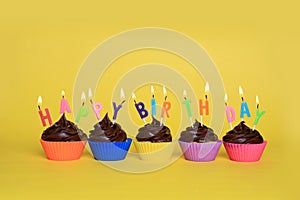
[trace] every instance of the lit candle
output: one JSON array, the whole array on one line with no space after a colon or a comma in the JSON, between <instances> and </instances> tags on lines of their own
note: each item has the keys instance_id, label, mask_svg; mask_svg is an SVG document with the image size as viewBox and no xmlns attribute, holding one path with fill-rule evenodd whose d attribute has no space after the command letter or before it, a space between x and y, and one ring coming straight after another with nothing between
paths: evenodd
<instances>
[{"instance_id":1,"label":"lit candle","mask_svg":"<svg viewBox=\"0 0 300 200\"><path fill-rule=\"evenodd\" d=\"M38 98L38 106L39 112L38 110L42 123L42 124L45 128L46 124L46 118L48 121L50 126L52 125L52 121L49 110L48 108L45 108L45 111L46 115L43 115L43 113L41 109L42 102L42 98L40 95Z\"/></svg>"},{"instance_id":2,"label":"lit candle","mask_svg":"<svg viewBox=\"0 0 300 200\"><path fill-rule=\"evenodd\" d=\"M66 111L69 113L71 113L71 110L67 100L65 98L65 93L63 89L61 93L62 97L60 107L60 113L62 114Z\"/></svg>"},{"instance_id":3,"label":"lit candle","mask_svg":"<svg viewBox=\"0 0 300 200\"><path fill-rule=\"evenodd\" d=\"M209 113L209 106L208 95L209 89L209 85L206 81L205 90L205 104L203 104L203 100L201 98L199 101L200 118L200 122L201 126L203 125L203 110L205 109L206 112L205 113L207 116Z\"/></svg>"},{"instance_id":4,"label":"lit candle","mask_svg":"<svg viewBox=\"0 0 300 200\"><path fill-rule=\"evenodd\" d=\"M79 110L77 116L75 120L76 123L78 123L81 117L86 117L88 114L88 109L85 107L84 107L86 99L86 96L84 92L83 91L81 97L82 105Z\"/></svg>"},{"instance_id":5,"label":"lit candle","mask_svg":"<svg viewBox=\"0 0 300 200\"><path fill-rule=\"evenodd\" d=\"M102 109L102 104L98 102L93 103L92 97L93 99L93 97L91 89L89 88L88 94L90 101L91 104L94 112L96 116L97 120L99 120L100 122L101 118L101 117L99 113Z\"/></svg>"},{"instance_id":6,"label":"lit candle","mask_svg":"<svg viewBox=\"0 0 300 200\"><path fill-rule=\"evenodd\" d=\"M226 112L226 116L230 126L230 130L231 129L233 128L232 123L235 119L236 116L233 108L234 107L228 106L227 100L228 102L228 96L226 93L224 99L225 100Z\"/></svg>"},{"instance_id":7,"label":"lit candle","mask_svg":"<svg viewBox=\"0 0 300 200\"><path fill-rule=\"evenodd\" d=\"M245 113L249 118L250 116L250 112L247 104L244 100L243 93L243 91L240 85L239 88L239 93L241 97L242 103L241 102L240 117L242 121L244 121L244 117Z\"/></svg>"},{"instance_id":8,"label":"lit candle","mask_svg":"<svg viewBox=\"0 0 300 200\"><path fill-rule=\"evenodd\" d=\"M151 106L152 116L155 117L156 115L156 102L154 94L154 88L155 87L151 86L152 99L151 100Z\"/></svg>"},{"instance_id":9,"label":"lit candle","mask_svg":"<svg viewBox=\"0 0 300 200\"><path fill-rule=\"evenodd\" d=\"M257 125L259 120L262 116L263 115L267 112L265 111L261 111L260 113L259 108L259 99L257 95L256 98L256 117L254 123L253 130L255 130L256 126Z\"/></svg>"},{"instance_id":10,"label":"lit candle","mask_svg":"<svg viewBox=\"0 0 300 200\"><path fill-rule=\"evenodd\" d=\"M117 107L115 102L113 102L113 105L114 113L113 118L113 122L114 124L117 117L118 111L122 108L123 102L124 104L126 100L125 99L125 95L123 89L121 88L120 94L120 98L122 99L121 105L120 103Z\"/></svg>"},{"instance_id":11,"label":"lit candle","mask_svg":"<svg viewBox=\"0 0 300 200\"><path fill-rule=\"evenodd\" d=\"M144 124L148 124L147 123L145 119L148 115L148 111L145 108L145 106L143 102L141 102L137 103L136 101L136 97L134 93L132 93L132 98L134 101L135 106L139 114L141 119L143 120Z\"/></svg>"},{"instance_id":12,"label":"lit candle","mask_svg":"<svg viewBox=\"0 0 300 200\"><path fill-rule=\"evenodd\" d=\"M162 126L164 118L165 113L166 115L166 117L169 118L169 114L168 111L169 111L171 107L171 103L165 100L167 100L167 92L165 86L163 86L163 93L165 97L164 99L163 106L161 114L160 126Z\"/></svg>"},{"instance_id":13,"label":"lit candle","mask_svg":"<svg viewBox=\"0 0 300 200\"><path fill-rule=\"evenodd\" d=\"M190 104L191 104L191 100L187 100L187 93L185 89L183 92L184 99L183 103L186 107L187 113L190 120L191 126L192 128L193 126L193 122L191 109Z\"/></svg>"}]
</instances>

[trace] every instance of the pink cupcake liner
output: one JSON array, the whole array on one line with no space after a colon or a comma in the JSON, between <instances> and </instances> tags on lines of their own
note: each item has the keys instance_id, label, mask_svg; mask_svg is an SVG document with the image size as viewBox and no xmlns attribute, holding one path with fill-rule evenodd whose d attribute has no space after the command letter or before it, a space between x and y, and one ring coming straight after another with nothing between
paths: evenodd
<instances>
[{"instance_id":1,"label":"pink cupcake liner","mask_svg":"<svg viewBox=\"0 0 300 200\"><path fill-rule=\"evenodd\" d=\"M239 144L223 142L225 148L230 160L241 162L252 162L259 161L261 157L267 143L267 141L262 142L264 143L256 144Z\"/></svg>"},{"instance_id":2,"label":"pink cupcake liner","mask_svg":"<svg viewBox=\"0 0 300 200\"><path fill-rule=\"evenodd\" d=\"M41 144L44 150L46 155L49 160L65 161L70 160L75 160L79 159L81 155L87 141L64 142L57 142L45 141L41 139L40 140Z\"/></svg>"},{"instance_id":3,"label":"pink cupcake liner","mask_svg":"<svg viewBox=\"0 0 300 200\"><path fill-rule=\"evenodd\" d=\"M190 143L179 141L180 146L186 160L189 160L199 162L206 162L215 160L219 150L222 143L222 140L218 140L217 142L199 143L193 143L195 142Z\"/></svg>"}]
</instances>

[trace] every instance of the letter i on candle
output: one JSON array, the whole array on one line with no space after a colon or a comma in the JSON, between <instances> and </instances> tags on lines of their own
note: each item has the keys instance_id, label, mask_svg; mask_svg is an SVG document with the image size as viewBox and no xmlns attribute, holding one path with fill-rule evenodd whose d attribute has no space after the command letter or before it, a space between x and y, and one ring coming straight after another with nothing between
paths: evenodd
<instances>
[{"instance_id":1,"label":"letter i on candle","mask_svg":"<svg viewBox=\"0 0 300 200\"><path fill-rule=\"evenodd\" d=\"M165 97L164 99L161 115L160 126L162 126L164 118L165 113L166 115L166 117L169 118L169 114L168 111L169 111L171 107L171 103L165 100L167 100L167 92L165 86L163 86L163 93Z\"/></svg>"},{"instance_id":2,"label":"letter i on candle","mask_svg":"<svg viewBox=\"0 0 300 200\"><path fill-rule=\"evenodd\" d=\"M42 102L42 98L40 95L38 98L38 107L39 111L38 112L42 122L42 124L45 128L46 124L46 118L48 121L50 126L52 125L52 121L49 110L48 108L45 108L45 111L46 115L43 115L43 113L41 109Z\"/></svg>"},{"instance_id":3,"label":"letter i on candle","mask_svg":"<svg viewBox=\"0 0 300 200\"><path fill-rule=\"evenodd\" d=\"M243 93L243 91L240 85L239 88L239 93L241 97L242 103L241 102L240 117L242 121L244 121L244 117L245 113L249 118L250 116L250 112L247 104L244 100Z\"/></svg>"},{"instance_id":4,"label":"letter i on candle","mask_svg":"<svg viewBox=\"0 0 300 200\"><path fill-rule=\"evenodd\" d=\"M136 97L134 93L132 93L132 98L134 101L135 106L137 111L138 111L139 114L141 119L143 120L144 124L148 124L147 123L145 119L148 115L148 111L145 108L145 106L143 102L141 102L137 103L136 101Z\"/></svg>"},{"instance_id":5,"label":"letter i on candle","mask_svg":"<svg viewBox=\"0 0 300 200\"><path fill-rule=\"evenodd\" d=\"M154 88L151 84L151 92L152 96L151 103L151 108L152 116L155 117L156 115L156 102L154 92Z\"/></svg>"},{"instance_id":6,"label":"letter i on candle","mask_svg":"<svg viewBox=\"0 0 300 200\"><path fill-rule=\"evenodd\" d=\"M187 112L187 114L190 120L191 126L192 128L193 126L193 122L191 108L190 103L191 105L191 100L187 100L187 93L185 89L183 92L184 99L183 104L185 105Z\"/></svg>"},{"instance_id":7,"label":"letter i on candle","mask_svg":"<svg viewBox=\"0 0 300 200\"><path fill-rule=\"evenodd\" d=\"M229 122L230 128L231 129L233 128L232 123L235 119L236 116L233 108L234 107L228 106L227 100L228 102L228 96L226 93L224 99L225 100L226 112L227 121Z\"/></svg>"},{"instance_id":8,"label":"letter i on candle","mask_svg":"<svg viewBox=\"0 0 300 200\"><path fill-rule=\"evenodd\" d=\"M263 115L267 112L265 111L261 111L260 113L259 108L259 99L257 95L256 98L256 117L254 123L253 129L252 130L254 131L257 125L259 120L262 116Z\"/></svg>"}]
</instances>

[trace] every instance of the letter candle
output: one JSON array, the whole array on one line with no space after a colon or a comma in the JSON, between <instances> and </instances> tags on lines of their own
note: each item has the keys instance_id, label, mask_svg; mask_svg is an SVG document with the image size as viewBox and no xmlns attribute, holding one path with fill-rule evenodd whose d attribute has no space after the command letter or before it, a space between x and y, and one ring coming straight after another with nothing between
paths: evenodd
<instances>
[{"instance_id":1,"label":"letter candle","mask_svg":"<svg viewBox=\"0 0 300 200\"><path fill-rule=\"evenodd\" d=\"M151 108L152 116L155 117L156 115L156 102L154 94L154 88L151 84L151 91L152 95L151 104Z\"/></svg>"},{"instance_id":2,"label":"letter candle","mask_svg":"<svg viewBox=\"0 0 300 200\"><path fill-rule=\"evenodd\" d=\"M163 93L165 97L164 99L161 115L160 126L162 126L164 118L165 113L168 119L169 118L169 114L168 111L169 111L171 107L171 103L165 100L167 100L167 92L165 86L163 86Z\"/></svg>"},{"instance_id":3,"label":"letter candle","mask_svg":"<svg viewBox=\"0 0 300 200\"><path fill-rule=\"evenodd\" d=\"M241 102L240 117L242 121L244 121L244 117L245 113L249 118L250 116L250 112L247 104L244 100L243 93L243 91L240 85L239 88L239 93L241 97L242 103Z\"/></svg>"},{"instance_id":4,"label":"letter candle","mask_svg":"<svg viewBox=\"0 0 300 200\"><path fill-rule=\"evenodd\" d=\"M145 106L143 102L141 102L137 103L136 101L136 97L134 93L132 93L132 98L134 101L135 106L139 114L141 119L143 120L144 124L148 124L147 123L145 119L148 115L148 111L145 108Z\"/></svg>"},{"instance_id":5,"label":"letter candle","mask_svg":"<svg viewBox=\"0 0 300 200\"><path fill-rule=\"evenodd\" d=\"M191 100L187 100L187 93L185 89L183 92L184 99L183 104L185 105L187 112L187 114L190 120L191 126L192 128L193 126L193 122L191 109L190 104L191 104Z\"/></svg>"},{"instance_id":6,"label":"letter candle","mask_svg":"<svg viewBox=\"0 0 300 200\"><path fill-rule=\"evenodd\" d=\"M200 116L200 123L202 127L203 124L203 111L205 108L206 114L207 116L209 113L209 104L207 96L209 91L209 85L206 81L205 90L205 104L203 104L202 99L199 100L199 104Z\"/></svg>"},{"instance_id":7,"label":"letter candle","mask_svg":"<svg viewBox=\"0 0 300 200\"><path fill-rule=\"evenodd\" d=\"M228 96L226 93L224 99L225 100L226 112L227 121L229 122L230 128L231 129L233 128L232 123L235 119L236 115L235 117L235 113L233 107L229 106L228 105L227 100L228 102Z\"/></svg>"},{"instance_id":8,"label":"letter candle","mask_svg":"<svg viewBox=\"0 0 300 200\"><path fill-rule=\"evenodd\" d=\"M45 128L46 124L46 121L45 120L47 119L49 123L50 127L52 125L52 121L49 110L48 108L45 108L46 115L43 115L43 113L41 109L42 102L42 98L40 95L38 98L38 107L39 111L38 112L42 122L42 124Z\"/></svg>"},{"instance_id":9,"label":"letter candle","mask_svg":"<svg viewBox=\"0 0 300 200\"><path fill-rule=\"evenodd\" d=\"M93 103L92 96L93 96L92 93L91 89L89 88L88 94L90 101L91 104L94 112L96 116L97 120L99 120L100 122L101 118L101 117L99 113L102 109L102 104L98 102Z\"/></svg>"},{"instance_id":10,"label":"letter candle","mask_svg":"<svg viewBox=\"0 0 300 200\"><path fill-rule=\"evenodd\" d=\"M260 113L259 108L259 99L257 95L256 98L256 117L254 123L254 125L252 129L254 131L256 127L256 125L257 125L259 120L262 116L263 115L267 112L265 111L261 111Z\"/></svg>"},{"instance_id":11,"label":"letter candle","mask_svg":"<svg viewBox=\"0 0 300 200\"><path fill-rule=\"evenodd\" d=\"M123 107L121 106L125 103L126 99L125 101L125 95L122 87L120 93L120 99L121 97L122 101L118 106L116 106L116 102L113 102L113 107L114 111L113 118L113 123L115 123L117 117L118 111Z\"/></svg>"},{"instance_id":12,"label":"letter candle","mask_svg":"<svg viewBox=\"0 0 300 200\"><path fill-rule=\"evenodd\" d=\"M62 97L60 107L60 113L62 114L66 111L69 113L71 113L71 110L67 100L65 98L65 93L63 89L61 93Z\"/></svg>"},{"instance_id":13,"label":"letter candle","mask_svg":"<svg viewBox=\"0 0 300 200\"><path fill-rule=\"evenodd\" d=\"M81 97L82 105L79 110L77 116L75 120L76 123L78 123L81 117L86 117L88 114L88 109L84 107L86 99L86 96L84 92L83 91Z\"/></svg>"}]
</instances>

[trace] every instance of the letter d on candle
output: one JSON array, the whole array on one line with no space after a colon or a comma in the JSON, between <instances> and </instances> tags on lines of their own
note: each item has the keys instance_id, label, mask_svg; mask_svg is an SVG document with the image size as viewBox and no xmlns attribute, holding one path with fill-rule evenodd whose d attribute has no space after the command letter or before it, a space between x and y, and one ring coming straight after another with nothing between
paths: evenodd
<instances>
[{"instance_id":1,"label":"letter d on candle","mask_svg":"<svg viewBox=\"0 0 300 200\"><path fill-rule=\"evenodd\" d=\"M233 122L234 121L236 117L233 107L229 106L226 106L226 116L229 123Z\"/></svg>"}]
</instances>

